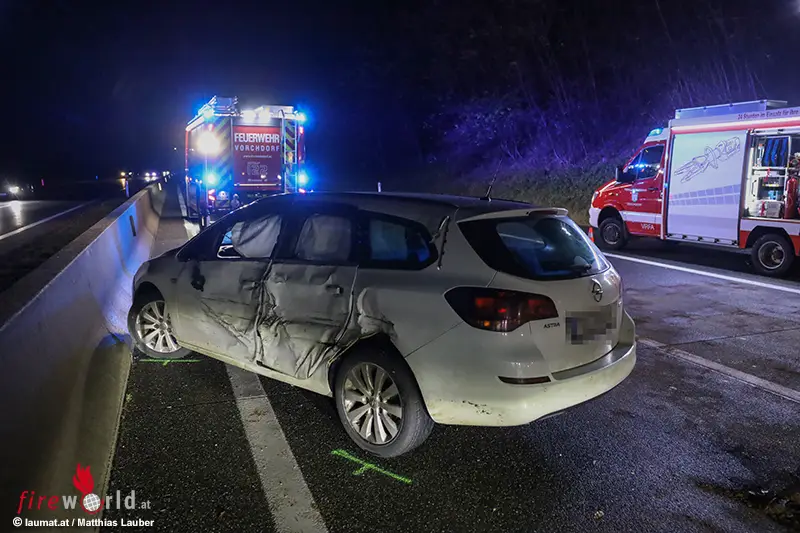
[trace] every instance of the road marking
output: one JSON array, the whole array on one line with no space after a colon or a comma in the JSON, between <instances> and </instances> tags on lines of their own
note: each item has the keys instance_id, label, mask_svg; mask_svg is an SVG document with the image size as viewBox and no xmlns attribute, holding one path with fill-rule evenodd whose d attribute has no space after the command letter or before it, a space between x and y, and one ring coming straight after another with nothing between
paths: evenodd
<instances>
[{"instance_id":1,"label":"road marking","mask_svg":"<svg viewBox=\"0 0 800 533\"><path fill-rule=\"evenodd\" d=\"M259 379L258 375L231 365L225 365L251 452L277 531L297 533L328 533L327 528L301 472ZM184 219L184 226L190 239L196 233L196 228ZM184 211L185 206L178 187L179 201Z\"/></svg>"},{"instance_id":2,"label":"road marking","mask_svg":"<svg viewBox=\"0 0 800 533\"><path fill-rule=\"evenodd\" d=\"M673 265L650 260L604 252L605 256L647 265L654 266L713 278L741 283L800 295L800 289L778 285L720 274L700 270L691 268Z\"/></svg>"},{"instance_id":3,"label":"road marking","mask_svg":"<svg viewBox=\"0 0 800 533\"><path fill-rule=\"evenodd\" d=\"M93 202L89 201L56 214L51 216L28 225L22 227L8 233L0 235L0 241L27 230L45 223L66 214L76 210L85 206Z\"/></svg>"},{"instance_id":4,"label":"road marking","mask_svg":"<svg viewBox=\"0 0 800 533\"><path fill-rule=\"evenodd\" d=\"M328 531L315 503L257 375L253 373L231 365L226 365L227 370L253 459L278 532L303 532L324 533Z\"/></svg>"},{"instance_id":5,"label":"road marking","mask_svg":"<svg viewBox=\"0 0 800 533\"><path fill-rule=\"evenodd\" d=\"M643 338L638 338L639 343L662 351L667 354L686 361L723 374L765 391L795 402L800 403L800 392L767 380L752 375L716 362L654 340Z\"/></svg>"},{"instance_id":6,"label":"road marking","mask_svg":"<svg viewBox=\"0 0 800 533\"><path fill-rule=\"evenodd\" d=\"M341 449L336 449L331 452L331 455L339 456L361 465L360 468L353 472L353 475L360 475L368 470L372 470L378 472L398 481L408 484L412 484L412 480L381 468L371 463L362 460Z\"/></svg>"},{"instance_id":7,"label":"road marking","mask_svg":"<svg viewBox=\"0 0 800 533\"><path fill-rule=\"evenodd\" d=\"M199 363L204 360L198 359L169 359L147 358L139 359L139 362L144 362L161 363L163 367L171 363Z\"/></svg>"}]
</instances>

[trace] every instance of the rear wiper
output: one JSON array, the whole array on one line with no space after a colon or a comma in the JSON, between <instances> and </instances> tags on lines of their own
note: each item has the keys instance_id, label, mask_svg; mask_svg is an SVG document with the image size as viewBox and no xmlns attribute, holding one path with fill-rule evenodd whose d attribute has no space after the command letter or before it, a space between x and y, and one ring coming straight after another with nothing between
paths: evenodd
<instances>
[{"instance_id":1,"label":"rear wiper","mask_svg":"<svg viewBox=\"0 0 800 533\"><path fill-rule=\"evenodd\" d=\"M434 241L441 236L441 243L440 247L438 260L437 265L437 269L441 270L444 251L445 245L447 241L447 236L451 219L448 214L442 221L436 234L433 238Z\"/></svg>"}]
</instances>

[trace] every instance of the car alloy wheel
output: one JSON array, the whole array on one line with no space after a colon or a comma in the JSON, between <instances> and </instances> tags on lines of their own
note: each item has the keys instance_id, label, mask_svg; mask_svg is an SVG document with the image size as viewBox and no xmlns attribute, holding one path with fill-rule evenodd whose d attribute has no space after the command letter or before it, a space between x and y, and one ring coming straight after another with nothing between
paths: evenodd
<instances>
[{"instance_id":1,"label":"car alloy wheel","mask_svg":"<svg viewBox=\"0 0 800 533\"><path fill-rule=\"evenodd\" d=\"M141 309L137 317L136 323L137 333L142 342L152 351L162 354L169 354L178 351L180 347L173 333L170 321L169 316L166 312L164 300L156 300L148 303Z\"/></svg>"},{"instance_id":2,"label":"car alloy wheel","mask_svg":"<svg viewBox=\"0 0 800 533\"><path fill-rule=\"evenodd\" d=\"M373 363L362 362L350 369L346 375L344 385L343 406L350 426L368 443L381 446L391 443L402 429L403 419L403 404L397 386L388 373L381 367Z\"/></svg>"}]
</instances>

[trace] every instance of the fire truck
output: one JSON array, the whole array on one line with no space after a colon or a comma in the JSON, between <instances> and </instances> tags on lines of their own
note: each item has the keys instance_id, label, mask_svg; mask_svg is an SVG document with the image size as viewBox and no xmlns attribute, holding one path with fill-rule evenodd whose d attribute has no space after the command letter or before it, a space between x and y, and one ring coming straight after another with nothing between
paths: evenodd
<instances>
[{"instance_id":1,"label":"fire truck","mask_svg":"<svg viewBox=\"0 0 800 533\"><path fill-rule=\"evenodd\" d=\"M283 193L305 192L308 180L304 167L305 159L304 127L305 115L291 106L264 106L253 109L241 109L236 97L215 97L200 108L197 114L185 127L185 152L186 196L189 209L200 216L201 222L210 214L231 210L234 195L238 196L239 203L243 205L260 197Z\"/></svg>"},{"instance_id":2,"label":"fire truck","mask_svg":"<svg viewBox=\"0 0 800 533\"><path fill-rule=\"evenodd\" d=\"M798 208L798 175L800 171L800 107L788 107L786 101L761 100L676 110L667 127L653 129L625 165L617 168L615 177L594 192L589 212L592 238L602 247L613 250L623 249L631 237L652 237L668 241L697 243L729 248L750 249L753 267L760 274L776 277L786 275L800 251L800 212Z\"/></svg>"}]
</instances>

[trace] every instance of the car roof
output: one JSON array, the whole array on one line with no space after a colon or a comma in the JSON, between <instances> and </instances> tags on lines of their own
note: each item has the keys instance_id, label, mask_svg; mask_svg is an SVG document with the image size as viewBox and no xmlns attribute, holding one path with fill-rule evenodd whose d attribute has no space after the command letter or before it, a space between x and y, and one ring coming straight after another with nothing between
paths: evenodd
<instances>
[{"instance_id":1,"label":"car roof","mask_svg":"<svg viewBox=\"0 0 800 533\"><path fill-rule=\"evenodd\" d=\"M429 225L431 223L438 227L442 216L456 212L455 221L486 213L537 207L527 203L496 199L486 200L476 197L420 193L388 192L313 192L315 193L290 195L296 201L310 201L319 200L349 204L363 209L383 212L417 220ZM436 222L429 222L432 216Z\"/></svg>"}]
</instances>

